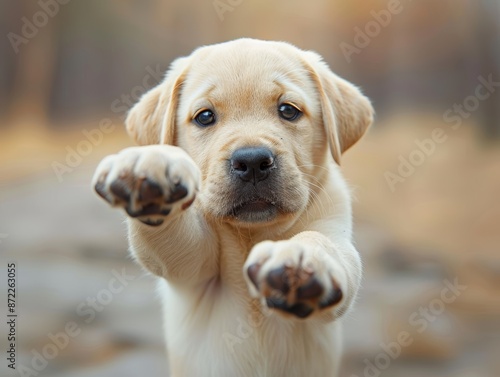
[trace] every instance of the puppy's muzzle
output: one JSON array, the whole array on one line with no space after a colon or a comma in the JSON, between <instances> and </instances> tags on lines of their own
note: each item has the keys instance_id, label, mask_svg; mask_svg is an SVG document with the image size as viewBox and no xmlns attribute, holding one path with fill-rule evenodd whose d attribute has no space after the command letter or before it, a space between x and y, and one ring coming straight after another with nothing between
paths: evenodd
<instances>
[{"instance_id":1,"label":"puppy's muzzle","mask_svg":"<svg viewBox=\"0 0 500 377\"><path fill-rule=\"evenodd\" d=\"M231 166L231 174L236 176L245 182L250 182L255 185L259 182L268 178L275 166L275 157L271 150L265 147L248 147L238 149L233 153L230 160Z\"/></svg>"}]
</instances>

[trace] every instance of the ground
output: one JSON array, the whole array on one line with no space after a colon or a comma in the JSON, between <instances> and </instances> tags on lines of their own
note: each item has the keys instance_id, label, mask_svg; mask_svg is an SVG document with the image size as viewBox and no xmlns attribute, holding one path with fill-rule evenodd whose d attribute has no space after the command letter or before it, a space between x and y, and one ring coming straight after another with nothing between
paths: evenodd
<instances>
[{"instance_id":1,"label":"ground","mask_svg":"<svg viewBox=\"0 0 500 377\"><path fill-rule=\"evenodd\" d=\"M354 311L344 319L345 354L342 377L369 376L488 377L500 375L500 301L498 293L500 286L500 200L500 149L498 144L483 142L466 126L457 131L446 130L447 140L439 144L409 176L391 188L384 175L387 171L397 173L400 155L406 158L418 147L416 142L429 138L435 128L443 126L431 119L420 119L410 122L395 118L374 130L358 145L346 154L342 166L353 189L356 239L365 267L364 285ZM138 372L150 376L168 376L159 303L155 293L155 280L135 264L128 255L123 213L109 209L90 189L90 178L100 157L131 144L124 133L118 130L107 136L73 170L57 178L52 166L54 161L64 163L68 147L74 149L84 137L80 131L62 135L56 132L33 133L26 137L26 131L13 131L2 137L0 171L1 181L0 218L1 282L6 280L6 263L13 260L17 264L18 364L38 370L37 376L64 377L136 376ZM0 302L6 302L6 285L1 283ZM45 362L37 355L44 350L53 358ZM90 302L94 297L106 303L93 308ZM0 347L8 349L6 336L0 336ZM110 293L109 283L114 279L115 293ZM2 335L7 333L6 321L2 320Z\"/></svg>"}]
</instances>

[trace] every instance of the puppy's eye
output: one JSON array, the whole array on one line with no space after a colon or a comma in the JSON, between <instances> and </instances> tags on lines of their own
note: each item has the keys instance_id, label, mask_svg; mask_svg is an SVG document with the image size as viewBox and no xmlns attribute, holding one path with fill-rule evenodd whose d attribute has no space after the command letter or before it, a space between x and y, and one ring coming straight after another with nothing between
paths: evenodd
<instances>
[{"instance_id":1,"label":"puppy's eye","mask_svg":"<svg viewBox=\"0 0 500 377\"><path fill-rule=\"evenodd\" d=\"M279 115L284 119L289 121L293 121L299 118L302 113L297 107L288 103L282 103L278 108Z\"/></svg>"},{"instance_id":2,"label":"puppy's eye","mask_svg":"<svg viewBox=\"0 0 500 377\"><path fill-rule=\"evenodd\" d=\"M216 120L215 114L210 110L206 109L197 113L194 119L199 126L205 127L210 126L214 124Z\"/></svg>"}]
</instances>

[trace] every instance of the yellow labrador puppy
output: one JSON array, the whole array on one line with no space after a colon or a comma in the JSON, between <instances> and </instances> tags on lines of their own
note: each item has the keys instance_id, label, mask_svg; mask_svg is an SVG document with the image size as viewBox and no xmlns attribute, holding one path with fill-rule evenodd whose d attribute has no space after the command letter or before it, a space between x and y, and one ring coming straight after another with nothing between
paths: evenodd
<instances>
[{"instance_id":1,"label":"yellow labrador puppy","mask_svg":"<svg viewBox=\"0 0 500 377\"><path fill-rule=\"evenodd\" d=\"M357 88L332 73L317 53L303 51L287 43L241 39L197 49L190 56L175 60L162 83L147 93L131 110L126 121L127 130L140 146L128 148L103 160L96 171L93 183L97 192L114 207L124 208L128 215L129 240L133 254L146 269L159 277L160 292L164 300L165 329L172 377L319 377L336 376L340 357L339 319L348 311L358 291L362 273L360 257L352 242L351 208L349 191L339 169L341 154L355 143L372 123L373 110L369 101Z\"/></svg>"}]
</instances>

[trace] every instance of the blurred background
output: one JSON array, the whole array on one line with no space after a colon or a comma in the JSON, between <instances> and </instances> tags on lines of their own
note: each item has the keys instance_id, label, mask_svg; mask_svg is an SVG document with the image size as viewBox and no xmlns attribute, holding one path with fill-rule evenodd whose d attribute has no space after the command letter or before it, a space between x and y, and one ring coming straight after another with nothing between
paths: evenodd
<instances>
[{"instance_id":1,"label":"blurred background","mask_svg":"<svg viewBox=\"0 0 500 377\"><path fill-rule=\"evenodd\" d=\"M355 310L344 320L345 352L341 377L450 377L500 377L500 3L496 0L315 0L311 1L221 0L186 1L176 0L1 0L0 5L0 251L1 349L0 376L98 377L103 376L168 376L159 303L155 293L154 280L138 267L128 255L123 213L110 210L90 189L90 177L101 158L133 144L122 127L125 112L144 92L155 85L175 57L189 54L196 47L245 36L273 40L283 40L320 53L335 72L358 85L372 99L378 115L375 124L365 138L344 156L342 169L353 188L356 240L365 264L364 285ZM22 371L7 368L7 262L17 264L17 365Z\"/></svg>"}]
</instances>

